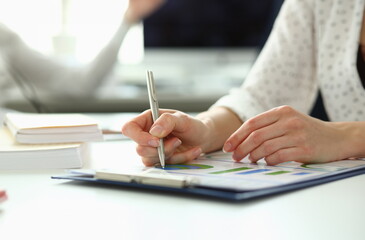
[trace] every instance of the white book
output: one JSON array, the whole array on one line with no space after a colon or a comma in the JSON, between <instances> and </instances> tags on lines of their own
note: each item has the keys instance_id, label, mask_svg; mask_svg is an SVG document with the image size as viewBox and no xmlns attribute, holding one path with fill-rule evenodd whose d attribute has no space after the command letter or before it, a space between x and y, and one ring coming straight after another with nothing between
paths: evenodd
<instances>
[{"instance_id":1,"label":"white book","mask_svg":"<svg viewBox=\"0 0 365 240\"><path fill-rule=\"evenodd\" d=\"M0 169L48 169L71 168L78 168L82 167L83 160L87 155L86 143L51 144L21 144L16 142L7 128L0 128Z\"/></svg>"},{"instance_id":2,"label":"white book","mask_svg":"<svg viewBox=\"0 0 365 240\"><path fill-rule=\"evenodd\" d=\"M98 141L103 140L102 132L96 120L83 114L48 114L26 113L12 113L6 113L4 124L7 126L17 142L27 144L56 143L86 142L91 141Z\"/></svg>"}]
</instances>

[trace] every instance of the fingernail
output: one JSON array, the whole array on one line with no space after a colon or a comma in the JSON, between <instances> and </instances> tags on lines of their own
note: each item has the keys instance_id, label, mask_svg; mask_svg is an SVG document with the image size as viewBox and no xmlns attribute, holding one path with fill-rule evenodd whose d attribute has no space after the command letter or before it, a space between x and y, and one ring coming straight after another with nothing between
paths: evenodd
<instances>
[{"instance_id":1,"label":"fingernail","mask_svg":"<svg viewBox=\"0 0 365 240\"><path fill-rule=\"evenodd\" d=\"M200 148L198 149L197 149L193 152L194 158L196 158L200 156L202 152L202 149Z\"/></svg>"},{"instance_id":2,"label":"fingernail","mask_svg":"<svg viewBox=\"0 0 365 240\"><path fill-rule=\"evenodd\" d=\"M179 140L176 140L173 146L175 147L173 148L175 148L179 147L182 143L182 141L178 139Z\"/></svg>"},{"instance_id":3,"label":"fingernail","mask_svg":"<svg viewBox=\"0 0 365 240\"><path fill-rule=\"evenodd\" d=\"M150 140L149 139L148 144L153 147L158 147L159 146L159 142L160 141L156 140L152 139L154 140Z\"/></svg>"},{"instance_id":4,"label":"fingernail","mask_svg":"<svg viewBox=\"0 0 365 240\"><path fill-rule=\"evenodd\" d=\"M242 158L239 154L235 153L232 155L232 158L236 161L240 161Z\"/></svg>"},{"instance_id":5,"label":"fingernail","mask_svg":"<svg viewBox=\"0 0 365 240\"><path fill-rule=\"evenodd\" d=\"M230 144L229 142L225 144L223 148L223 151L226 153L230 151L231 151L232 146L231 143Z\"/></svg>"},{"instance_id":6,"label":"fingernail","mask_svg":"<svg viewBox=\"0 0 365 240\"><path fill-rule=\"evenodd\" d=\"M158 136L162 135L163 131L163 128L161 126L157 125L158 126L154 126L151 130L150 128L150 133L149 131L150 134L158 137Z\"/></svg>"}]
</instances>

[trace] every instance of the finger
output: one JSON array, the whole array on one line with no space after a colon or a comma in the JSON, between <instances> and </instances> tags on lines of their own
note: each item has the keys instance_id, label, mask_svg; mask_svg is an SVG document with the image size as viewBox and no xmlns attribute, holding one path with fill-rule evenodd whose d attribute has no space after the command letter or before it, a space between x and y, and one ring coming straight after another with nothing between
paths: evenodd
<instances>
[{"instance_id":1,"label":"finger","mask_svg":"<svg viewBox=\"0 0 365 240\"><path fill-rule=\"evenodd\" d=\"M173 154L173 156L167 160L168 164L178 164L193 160L200 156L202 152L202 150L200 147L196 147L186 151Z\"/></svg>"},{"instance_id":2,"label":"finger","mask_svg":"<svg viewBox=\"0 0 365 240\"><path fill-rule=\"evenodd\" d=\"M141 157L142 155L142 162L143 162L145 166L153 166L159 163L161 161L160 160L158 156L158 152L157 148L153 147L147 147L139 145L137 147L137 152ZM166 139L164 142L165 155L166 159L169 159L180 145L182 143L180 139L176 138L169 138L171 139Z\"/></svg>"},{"instance_id":3,"label":"finger","mask_svg":"<svg viewBox=\"0 0 365 240\"><path fill-rule=\"evenodd\" d=\"M284 135L286 130L282 128L279 127L278 124L274 123L274 124L264 127L253 132L245 139L238 145L234 151L232 156L234 160L238 161L246 157L246 156L257 148L261 146L264 142L268 141L268 140L280 137Z\"/></svg>"},{"instance_id":4,"label":"finger","mask_svg":"<svg viewBox=\"0 0 365 240\"><path fill-rule=\"evenodd\" d=\"M152 115L150 110L146 110L138 116L134 118L130 121L123 125L122 129L122 133L133 140L138 144L145 146L150 146L155 147L159 146L159 138L148 133L153 123ZM175 111L167 109L163 109L159 111L162 113L171 113Z\"/></svg>"},{"instance_id":5,"label":"finger","mask_svg":"<svg viewBox=\"0 0 365 240\"><path fill-rule=\"evenodd\" d=\"M248 120L244 123L243 123L241 127L229 137L225 143L223 148L225 152L230 152L234 151L241 142L247 138L250 134L258 129L259 129L272 124L278 121L279 119L279 115L276 111L270 110Z\"/></svg>"},{"instance_id":6,"label":"finger","mask_svg":"<svg viewBox=\"0 0 365 240\"><path fill-rule=\"evenodd\" d=\"M189 119L188 115L181 112L176 112L172 113L168 112L164 112L156 121L153 125L150 130L150 134L156 137L161 138L168 136L170 133L175 132L183 132L188 130L189 129L188 125L189 123L188 119Z\"/></svg>"},{"instance_id":7,"label":"finger","mask_svg":"<svg viewBox=\"0 0 365 240\"><path fill-rule=\"evenodd\" d=\"M148 167L154 166L160 162L158 157L152 158L148 158L142 157L142 159L141 159L144 165Z\"/></svg>"},{"instance_id":8,"label":"finger","mask_svg":"<svg viewBox=\"0 0 365 240\"><path fill-rule=\"evenodd\" d=\"M157 137L153 136L147 132L152 124L152 119L150 111L146 111L142 113L142 114L123 125L122 130L123 135L127 136L133 140L138 144L144 146L148 146L157 147L159 144L159 140Z\"/></svg>"},{"instance_id":9,"label":"finger","mask_svg":"<svg viewBox=\"0 0 365 240\"><path fill-rule=\"evenodd\" d=\"M295 147L293 147L289 148L281 149L268 156L265 157L265 161L266 161L268 165L276 165L280 163L291 161L306 162L310 161L310 160L304 149Z\"/></svg>"},{"instance_id":10,"label":"finger","mask_svg":"<svg viewBox=\"0 0 365 240\"><path fill-rule=\"evenodd\" d=\"M280 136L282 137L273 138L264 142L258 147L252 151L251 150L249 159L254 163L263 158L273 154L275 152L276 152L281 149L293 147L295 146L293 142L292 141L288 141L288 137Z\"/></svg>"},{"instance_id":11,"label":"finger","mask_svg":"<svg viewBox=\"0 0 365 240\"><path fill-rule=\"evenodd\" d=\"M178 138L174 137L175 138L165 139L164 143L165 157L167 158L171 157L176 150L181 144L182 142ZM154 158L158 157L158 151L156 147L152 147L148 146L137 145L136 150L138 155L145 158Z\"/></svg>"}]
</instances>

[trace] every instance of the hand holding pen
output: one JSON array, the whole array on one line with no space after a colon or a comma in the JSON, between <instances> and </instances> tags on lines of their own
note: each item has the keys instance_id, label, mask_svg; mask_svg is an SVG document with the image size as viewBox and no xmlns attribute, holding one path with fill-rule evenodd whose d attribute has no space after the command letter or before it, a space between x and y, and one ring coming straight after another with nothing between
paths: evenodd
<instances>
[{"instance_id":1,"label":"hand holding pen","mask_svg":"<svg viewBox=\"0 0 365 240\"><path fill-rule=\"evenodd\" d=\"M206 133L211 132L205 122L180 111L169 109L159 109L156 94L152 72L147 71L147 84L149 92L149 98L151 106L151 111L145 111L139 115L123 125L122 131L123 135L128 137L137 143L137 152L141 157L145 166L153 166L160 162L162 166L166 163L173 164L180 164L197 158L203 151L203 146L212 138ZM156 147L158 151L158 158L156 151Z\"/></svg>"}]
</instances>

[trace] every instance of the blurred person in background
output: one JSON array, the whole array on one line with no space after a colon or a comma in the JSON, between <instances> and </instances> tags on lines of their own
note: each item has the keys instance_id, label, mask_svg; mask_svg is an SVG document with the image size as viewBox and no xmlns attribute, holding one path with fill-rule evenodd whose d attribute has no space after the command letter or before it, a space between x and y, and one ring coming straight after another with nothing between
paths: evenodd
<instances>
[{"instance_id":1,"label":"blurred person in background","mask_svg":"<svg viewBox=\"0 0 365 240\"><path fill-rule=\"evenodd\" d=\"M129 0L129 4L124 14L121 22L115 34L107 44L97 55L94 59L87 64L74 66L65 63L54 57L48 56L36 51L28 46L19 36L19 35L4 25L0 23L0 108L8 97L12 94L14 89L18 87L24 96L33 106L39 112L45 111L37 95L37 90L41 90L52 95L69 96L91 96L112 70L117 60L118 55L122 42L131 26L144 18L157 9L165 0ZM0 120L2 119L0 113Z\"/></svg>"}]
</instances>

